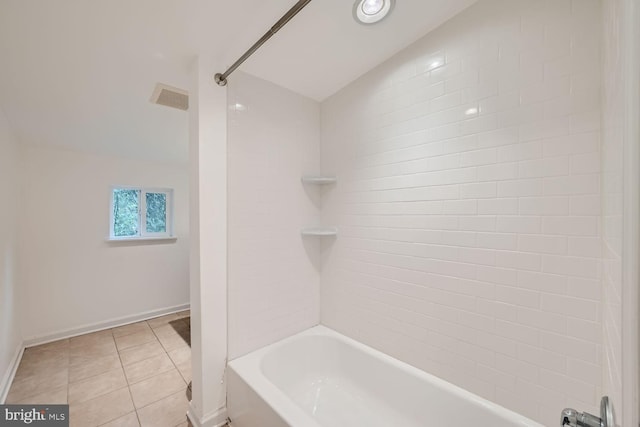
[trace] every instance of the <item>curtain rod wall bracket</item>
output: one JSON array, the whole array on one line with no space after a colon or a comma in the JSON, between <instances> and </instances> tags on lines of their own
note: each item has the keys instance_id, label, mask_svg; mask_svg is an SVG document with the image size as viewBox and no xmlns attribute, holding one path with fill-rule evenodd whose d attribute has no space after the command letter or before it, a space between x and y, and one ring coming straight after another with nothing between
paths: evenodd
<instances>
[{"instance_id":1,"label":"curtain rod wall bracket","mask_svg":"<svg viewBox=\"0 0 640 427\"><path fill-rule=\"evenodd\" d=\"M214 80L216 84L222 87L227 85L227 81L220 72L214 75Z\"/></svg>"}]
</instances>

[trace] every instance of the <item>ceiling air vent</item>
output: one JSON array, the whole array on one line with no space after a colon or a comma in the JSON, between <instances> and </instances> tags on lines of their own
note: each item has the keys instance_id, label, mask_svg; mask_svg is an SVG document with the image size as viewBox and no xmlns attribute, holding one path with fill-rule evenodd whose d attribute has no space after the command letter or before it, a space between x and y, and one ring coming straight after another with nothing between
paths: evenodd
<instances>
[{"instance_id":1,"label":"ceiling air vent","mask_svg":"<svg viewBox=\"0 0 640 427\"><path fill-rule=\"evenodd\" d=\"M188 110L188 103L189 99L187 91L164 84L158 83L155 88L150 101L153 103L183 110Z\"/></svg>"}]
</instances>

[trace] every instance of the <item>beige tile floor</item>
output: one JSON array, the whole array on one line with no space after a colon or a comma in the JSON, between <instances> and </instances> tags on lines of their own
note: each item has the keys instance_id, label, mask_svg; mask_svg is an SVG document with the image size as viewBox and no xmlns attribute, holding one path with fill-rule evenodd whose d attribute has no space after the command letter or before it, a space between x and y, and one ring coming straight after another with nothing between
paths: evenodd
<instances>
[{"instance_id":1,"label":"beige tile floor","mask_svg":"<svg viewBox=\"0 0 640 427\"><path fill-rule=\"evenodd\" d=\"M191 380L191 352L189 340L190 322L190 313L186 311L111 329L58 341L26 349L9 392L6 403L48 404L68 403L70 407L70 425L80 427L104 426L113 427L184 427L189 425L185 416L188 406L188 386Z\"/></svg>"}]
</instances>

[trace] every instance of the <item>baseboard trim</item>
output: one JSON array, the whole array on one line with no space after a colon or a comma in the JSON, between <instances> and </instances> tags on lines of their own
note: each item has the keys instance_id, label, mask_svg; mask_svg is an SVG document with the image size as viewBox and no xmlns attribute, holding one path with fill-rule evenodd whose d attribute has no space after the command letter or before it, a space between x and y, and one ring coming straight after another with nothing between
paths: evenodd
<instances>
[{"instance_id":1,"label":"baseboard trim","mask_svg":"<svg viewBox=\"0 0 640 427\"><path fill-rule=\"evenodd\" d=\"M189 303L179 305L150 311L134 315L122 317L61 331L41 336L33 337L24 340L24 347L26 348L76 336L121 326L169 314L186 310L190 308Z\"/></svg>"},{"instance_id":2,"label":"baseboard trim","mask_svg":"<svg viewBox=\"0 0 640 427\"><path fill-rule=\"evenodd\" d=\"M188 411L187 416L193 427L222 427L226 425L227 421L227 412L226 408L222 408L218 410L213 413L203 417L203 419L200 419L196 416L190 403Z\"/></svg>"},{"instance_id":3,"label":"baseboard trim","mask_svg":"<svg viewBox=\"0 0 640 427\"><path fill-rule=\"evenodd\" d=\"M24 344L20 343L16 348L16 350L11 362L0 383L0 404L4 404L6 400L9 390L14 379L25 348Z\"/></svg>"}]
</instances>

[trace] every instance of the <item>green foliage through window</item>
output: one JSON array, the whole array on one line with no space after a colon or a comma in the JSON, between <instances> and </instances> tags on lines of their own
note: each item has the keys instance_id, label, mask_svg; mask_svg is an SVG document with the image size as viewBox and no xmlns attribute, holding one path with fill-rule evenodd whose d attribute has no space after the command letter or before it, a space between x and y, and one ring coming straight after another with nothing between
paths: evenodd
<instances>
[{"instance_id":1,"label":"green foliage through window","mask_svg":"<svg viewBox=\"0 0 640 427\"><path fill-rule=\"evenodd\" d=\"M172 194L173 190L149 190L142 188L114 188L112 196L112 238L118 238L156 236L171 236Z\"/></svg>"},{"instance_id":2,"label":"green foliage through window","mask_svg":"<svg viewBox=\"0 0 640 427\"><path fill-rule=\"evenodd\" d=\"M113 195L113 202L114 236L121 237L137 236L139 233L139 208L140 190L119 189L115 189Z\"/></svg>"},{"instance_id":3,"label":"green foliage through window","mask_svg":"<svg viewBox=\"0 0 640 427\"><path fill-rule=\"evenodd\" d=\"M162 233L166 232L166 193L146 193L146 222L147 232L152 233Z\"/></svg>"}]
</instances>

